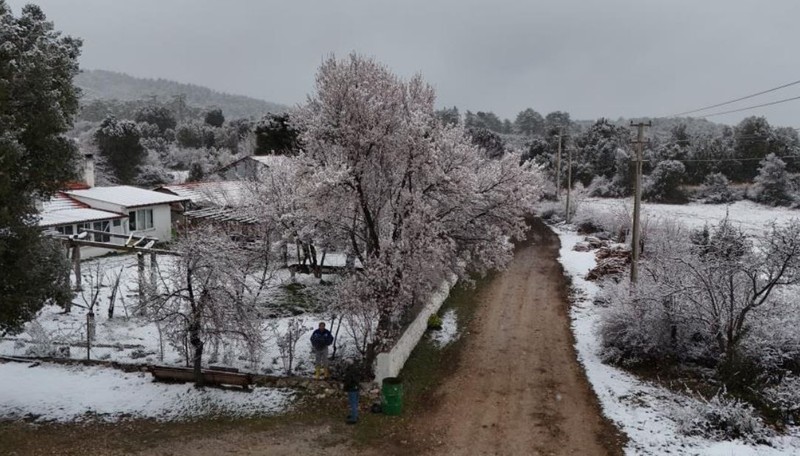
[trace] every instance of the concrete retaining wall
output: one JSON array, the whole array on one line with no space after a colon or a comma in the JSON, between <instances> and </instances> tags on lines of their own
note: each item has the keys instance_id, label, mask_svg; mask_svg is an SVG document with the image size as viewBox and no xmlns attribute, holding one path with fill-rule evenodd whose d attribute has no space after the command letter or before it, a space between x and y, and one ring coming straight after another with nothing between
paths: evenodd
<instances>
[{"instance_id":1,"label":"concrete retaining wall","mask_svg":"<svg viewBox=\"0 0 800 456\"><path fill-rule=\"evenodd\" d=\"M379 386L384 378L398 376L405 363L427 329L427 323L430 316L438 311L449 294L450 290L457 280L453 275L450 279L444 281L431 298L428 304L424 307L398 340L393 348L388 352L378 354L376 358L375 375L375 381Z\"/></svg>"}]
</instances>

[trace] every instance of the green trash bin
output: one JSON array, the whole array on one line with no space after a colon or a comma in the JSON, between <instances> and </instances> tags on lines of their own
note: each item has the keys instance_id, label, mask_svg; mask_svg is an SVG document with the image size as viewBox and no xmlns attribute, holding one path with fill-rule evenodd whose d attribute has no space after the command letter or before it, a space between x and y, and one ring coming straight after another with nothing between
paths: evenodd
<instances>
[{"instance_id":1,"label":"green trash bin","mask_svg":"<svg viewBox=\"0 0 800 456\"><path fill-rule=\"evenodd\" d=\"M400 415L402 411L402 401L403 397L402 382L399 377L389 377L382 380L382 391L381 398L382 412L387 415L396 416Z\"/></svg>"}]
</instances>

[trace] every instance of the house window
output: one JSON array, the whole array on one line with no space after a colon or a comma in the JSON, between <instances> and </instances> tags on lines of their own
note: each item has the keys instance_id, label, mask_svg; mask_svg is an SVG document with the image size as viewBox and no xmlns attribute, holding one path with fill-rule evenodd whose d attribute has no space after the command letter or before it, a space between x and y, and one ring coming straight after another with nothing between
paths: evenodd
<instances>
[{"instance_id":1,"label":"house window","mask_svg":"<svg viewBox=\"0 0 800 456\"><path fill-rule=\"evenodd\" d=\"M110 232L110 225L109 221L102 221L98 222L93 222L93 230L97 231ZM110 236L98 233L93 233L94 240L98 242L110 242Z\"/></svg>"},{"instance_id":2,"label":"house window","mask_svg":"<svg viewBox=\"0 0 800 456\"><path fill-rule=\"evenodd\" d=\"M114 219L112 223L114 227L118 227L121 226L121 220L119 219Z\"/></svg>"},{"instance_id":3,"label":"house window","mask_svg":"<svg viewBox=\"0 0 800 456\"><path fill-rule=\"evenodd\" d=\"M91 223L80 223L76 225L76 234L79 234L85 230L89 230L92 229ZM86 237L91 239L91 236Z\"/></svg>"},{"instance_id":4,"label":"house window","mask_svg":"<svg viewBox=\"0 0 800 456\"><path fill-rule=\"evenodd\" d=\"M73 230L73 226L71 225L67 225L63 226L58 226L55 228L58 233L64 235L73 235L74 231Z\"/></svg>"},{"instance_id":5,"label":"house window","mask_svg":"<svg viewBox=\"0 0 800 456\"><path fill-rule=\"evenodd\" d=\"M138 231L150 229L154 228L153 221L153 209L143 209L129 212L129 229L132 231Z\"/></svg>"}]
</instances>

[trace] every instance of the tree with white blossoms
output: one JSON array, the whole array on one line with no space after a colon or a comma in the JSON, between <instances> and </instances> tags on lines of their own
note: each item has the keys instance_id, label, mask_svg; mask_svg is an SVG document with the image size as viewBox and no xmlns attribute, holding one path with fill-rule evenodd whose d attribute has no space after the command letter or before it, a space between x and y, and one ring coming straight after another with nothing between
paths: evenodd
<instances>
[{"instance_id":1,"label":"tree with white blossoms","mask_svg":"<svg viewBox=\"0 0 800 456\"><path fill-rule=\"evenodd\" d=\"M268 243L256 244L246 244L232 240L229 236L210 226L203 226L188 232L175 243L174 251L180 255L164 270L159 272L161 279L157 296L145 304L148 317L165 327L166 332L175 336L171 342L178 347L188 342L191 347L186 346L187 357L191 354L196 384L203 385L202 368L204 348L207 343L234 345L245 350L253 360L264 342L264 321L257 306L272 283L277 262L273 261L273 254Z\"/></svg>"},{"instance_id":2,"label":"tree with white blossoms","mask_svg":"<svg viewBox=\"0 0 800 456\"><path fill-rule=\"evenodd\" d=\"M418 76L404 81L373 60L353 54L344 59L329 58L321 65L316 78L316 89L295 117L304 150L298 157L298 186L304 223L313 228L316 242L325 242L353 253L364 267L338 283L341 300L356 309L376 308L375 328L371 328L365 356L368 363L391 342L411 309L426 299L451 273L468 280L471 274L504 267L512 255L512 240L523 238L526 230L525 218L538 195L542 180L537 170L526 164L520 165L520 153L509 153L498 159L490 159L484 151L473 144L460 125L443 125L434 114L434 90Z\"/></svg>"}]
</instances>

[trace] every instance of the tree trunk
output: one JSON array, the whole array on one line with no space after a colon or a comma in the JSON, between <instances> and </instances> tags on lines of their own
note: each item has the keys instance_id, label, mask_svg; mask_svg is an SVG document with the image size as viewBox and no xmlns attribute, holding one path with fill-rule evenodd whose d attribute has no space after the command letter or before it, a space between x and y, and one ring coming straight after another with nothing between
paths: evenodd
<instances>
[{"instance_id":1,"label":"tree trunk","mask_svg":"<svg viewBox=\"0 0 800 456\"><path fill-rule=\"evenodd\" d=\"M204 379L202 373L202 360L204 344L200 336L200 328L199 321L193 321L189 328L190 337L190 341L193 348L193 370L196 386L200 387L204 386Z\"/></svg>"}]
</instances>

